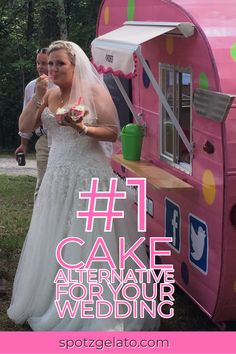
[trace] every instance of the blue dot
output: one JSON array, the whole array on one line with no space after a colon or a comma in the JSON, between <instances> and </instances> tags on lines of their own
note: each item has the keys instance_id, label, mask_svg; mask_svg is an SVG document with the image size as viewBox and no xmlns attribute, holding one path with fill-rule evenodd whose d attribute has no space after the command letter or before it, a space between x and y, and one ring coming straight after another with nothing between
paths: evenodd
<instances>
[{"instance_id":1,"label":"blue dot","mask_svg":"<svg viewBox=\"0 0 236 354\"><path fill-rule=\"evenodd\" d=\"M189 273L188 268L185 262L182 262L181 267L181 273L182 279L185 285L188 285L189 281Z\"/></svg>"},{"instance_id":2,"label":"blue dot","mask_svg":"<svg viewBox=\"0 0 236 354\"><path fill-rule=\"evenodd\" d=\"M150 80L146 73L144 69L143 68L143 72L142 76L143 80L143 84L145 88L148 88L150 84ZM147 59L146 62L150 69L150 65Z\"/></svg>"}]
</instances>

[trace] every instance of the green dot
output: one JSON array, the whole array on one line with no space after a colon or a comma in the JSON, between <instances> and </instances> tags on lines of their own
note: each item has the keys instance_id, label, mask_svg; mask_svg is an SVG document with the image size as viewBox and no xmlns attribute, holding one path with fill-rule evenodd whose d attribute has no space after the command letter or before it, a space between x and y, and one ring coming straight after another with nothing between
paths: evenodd
<instances>
[{"instance_id":1,"label":"green dot","mask_svg":"<svg viewBox=\"0 0 236 354\"><path fill-rule=\"evenodd\" d=\"M230 50L231 56L234 61L236 61L236 43L235 43L231 46Z\"/></svg>"},{"instance_id":2,"label":"green dot","mask_svg":"<svg viewBox=\"0 0 236 354\"><path fill-rule=\"evenodd\" d=\"M134 19L135 7L135 0L128 0L128 12L127 10L128 20L130 21Z\"/></svg>"},{"instance_id":3,"label":"green dot","mask_svg":"<svg viewBox=\"0 0 236 354\"><path fill-rule=\"evenodd\" d=\"M207 75L203 72L201 74L200 72L199 79L199 87L203 89L208 89L209 84Z\"/></svg>"}]
</instances>

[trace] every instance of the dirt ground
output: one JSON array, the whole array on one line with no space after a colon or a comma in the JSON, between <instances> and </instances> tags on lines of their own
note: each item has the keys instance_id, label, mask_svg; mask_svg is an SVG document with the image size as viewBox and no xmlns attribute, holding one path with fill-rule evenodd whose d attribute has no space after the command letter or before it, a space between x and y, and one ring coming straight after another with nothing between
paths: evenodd
<instances>
[{"instance_id":1,"label":"dirt ground","mask_svg":"<svg viewBox=\"0 0 236 354\"><path fill-rule=\"evenodd\" d=\"M36 168L36 160L31 160L33 159L26 160L26 165L24 166L18 166L17 162L14 157L10 158L0 158L0 174L17 175L26 175L33 176L35 177L37 173Z\"/></svg>"}]
</instances>

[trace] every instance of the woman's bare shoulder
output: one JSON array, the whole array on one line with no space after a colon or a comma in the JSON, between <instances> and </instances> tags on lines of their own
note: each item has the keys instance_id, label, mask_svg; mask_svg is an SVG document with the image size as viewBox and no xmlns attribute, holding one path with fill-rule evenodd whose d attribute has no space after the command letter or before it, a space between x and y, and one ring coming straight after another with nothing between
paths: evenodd
<instances>
[{"instance_id":1,"label":"woman's bare shoulder","mask_svg":"<svg viewBox=\"0 0 236 354\"><path fill-rule=\"evenodd\" d=\"M59 88L57 87L53 88L52 88L47 91L47 95L48 99L52 99L58 96L59 92Z\"/></svg>"},{"instance_id":2,"label":"woman's bare shoulder","mask_svg":"<svg viewBox=\"0 0 236 354\"><path fill-rule=\"evenodd\" d=\"M56 104L58 100L59 94L60 96L60 92L59 88L51 88L49 91L48 89L47 96L48 94L47 99L47 105L51 107L51 109L55 109Z\"/></svg>"}]
</instances>

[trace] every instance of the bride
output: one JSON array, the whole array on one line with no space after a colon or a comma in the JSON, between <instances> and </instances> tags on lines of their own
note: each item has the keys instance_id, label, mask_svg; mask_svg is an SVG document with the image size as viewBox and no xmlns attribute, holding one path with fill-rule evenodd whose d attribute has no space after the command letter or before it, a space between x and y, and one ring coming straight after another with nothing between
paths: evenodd
<instances>
[{"instance_id":1,"label":"bride","mask_svg":"<svg viewBox=\"0 0 236 354\"><path fill-rule=\"evenodd\" d=\"M64 41L56 41L51 44L48 51L49 77L58 87L48 90L48 77L44 74L37 80L35 94L22 113L19 120L19 129L24 132L32 132L43 121L49 132L52 141L47 169L35 204L29 229L23 248L14 282L12 300L7 314L15 323L22 323L27 321L33 330L42 331L120 331L152 330L157 327L158 319L136 318L132 315L127 317L121 316L117 319L113 314L106 318L96 318L94 308L92 318L83 318L79 315L69 317L69 311L63 316L59 316L55 301L55 280L59 273L60 265L56 258L56 248L61 241L68 237L78 238L86 244L81 247L74 243L66 246L62 257L70 264L75 264L79 260L85 263L98 237L103 239L118 269L119 237L125 236L126 248L130 247L138 238L137 233L136 219L131 211L133 201L130 197L118 203L119 210L124 210L125 219L114 219L112 228L110 232L104 232L104 219L95 219L92 231L86 231L86 220L76 218L76 211L81 210L87 210L88 204L86 200L80 198L79 193L90 190L91 180L94 176L99 179L99 190L108 192L110 180L114 176L105 153L104 142L114 142L117 138L119 131L117 113L110 95L104 85L102 80L93 67L84 52L75 43ZM82 119L75 121L67 113L62 125L56 120L58 109L63 107L65 112L79 100L89 112ZM106 283L102 295L105 301L112 303L113 299ZM94 262L93 266L96 270L109 268L107 262ZM139 258L147 265L147 257L144 246L139 249ZM105 201L101 199L96 207L100 210L106 210ZM131 259L126 265L127 269L136 268ZM63 300L72 304L72 299L66 294ZM83 281L83 288L87 291L90 282ZM124 190L124 186L119 186L120 189ZM95 301L100 298L97 294Z\"/></svg>"}]
</instances>

